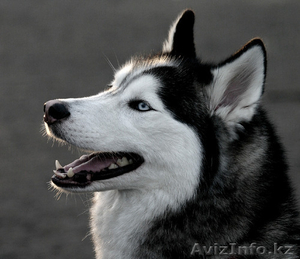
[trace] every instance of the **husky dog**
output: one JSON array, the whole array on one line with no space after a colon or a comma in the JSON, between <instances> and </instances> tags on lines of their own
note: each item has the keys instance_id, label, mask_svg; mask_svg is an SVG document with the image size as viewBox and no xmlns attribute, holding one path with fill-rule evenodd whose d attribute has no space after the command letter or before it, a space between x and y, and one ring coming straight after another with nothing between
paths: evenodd
<instances>
[{"instance_id":1,"label":"husky dog","mask_svg":"<svg viewBox=\"0 0 300 259\"><path fill-rule=\"evenodd\" d=\"M75 99L60 99L49 101L44 106L44 121L48 135L66 142L90 153L64 166L57 161L52 183L58 190L68 192L95 192L94 202L91 212L91 226L97 259L234 258L300 258L298 214L292 190L287 173L287 168L282 147L273 128L260 104L260 100L263 93L266 73L266 52L261 39L253 39L231 57L216 65L202 63L196 56L193 36L194 14L191 10L185 10L172 26L160 54L133 58L117 71L109 89L94 96Z\"/></svg>"}]
</instances>

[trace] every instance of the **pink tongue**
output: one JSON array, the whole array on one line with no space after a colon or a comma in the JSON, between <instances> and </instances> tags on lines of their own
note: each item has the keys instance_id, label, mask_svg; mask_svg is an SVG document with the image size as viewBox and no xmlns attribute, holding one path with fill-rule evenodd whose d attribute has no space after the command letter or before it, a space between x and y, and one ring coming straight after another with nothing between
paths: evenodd
<instances>
[{"instance_id":1,"label":"pink tongue","mask_svg":"<svg viewBox=\"0 0 300 259\"><path fill-rule=\"evenodd\" d=\"M92 156L85 155L69 164L63 167L66 173L72 166L74 174L75 173L77 173L81 171L96 172L94 173L99 172L103 169L110 166L110 164L117 162L115 161L117 160L112 158L108 159L104 159L97 156L92 157Z\"/></svg>"}]
</instances>

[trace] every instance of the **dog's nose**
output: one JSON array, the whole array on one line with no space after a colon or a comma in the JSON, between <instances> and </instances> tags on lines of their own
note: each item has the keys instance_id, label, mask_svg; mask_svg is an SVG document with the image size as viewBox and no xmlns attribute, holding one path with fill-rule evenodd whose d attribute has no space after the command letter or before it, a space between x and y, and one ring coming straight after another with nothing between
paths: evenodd
<instances>
[{"instance_id":1,"label":"dog's nose","mask_svg":"<svg viewBox=\"0 0 300 259\"><path fill-rule=\"evenodd\" d=\"M66 118L70 116L70 112L69 112L67 107L66 104L60 101L56 100L52 100L47 102L44 104L44 122L45 122L49 125L59 121Z\"/></svg>"}]
</instances>

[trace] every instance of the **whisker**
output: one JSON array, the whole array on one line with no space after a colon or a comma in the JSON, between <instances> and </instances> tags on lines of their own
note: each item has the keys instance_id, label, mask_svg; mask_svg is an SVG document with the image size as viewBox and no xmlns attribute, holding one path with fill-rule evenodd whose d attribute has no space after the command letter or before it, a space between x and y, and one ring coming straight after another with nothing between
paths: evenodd
<instances>
[{"instance_id":1,"label":"whisker","mask_svg":"<svg viewBox=\"0 0 300 259\"><path fill-rule=\"evenodd\" d=\"M119 69L121 66L119 60L114 50L114 55L117 62Z\"/></svg>"},{"instance_id":2,"label":"whisker","mask_svg":"<svg viewBox=\"0 0 300 259\"><path fill-rule=\"evenodd\" d=\"M112 68L113 72L116 72L116 69L112 63L106 55L102 52L102 54L105 58L110 67Z\"/></svg>"}]
</instances>

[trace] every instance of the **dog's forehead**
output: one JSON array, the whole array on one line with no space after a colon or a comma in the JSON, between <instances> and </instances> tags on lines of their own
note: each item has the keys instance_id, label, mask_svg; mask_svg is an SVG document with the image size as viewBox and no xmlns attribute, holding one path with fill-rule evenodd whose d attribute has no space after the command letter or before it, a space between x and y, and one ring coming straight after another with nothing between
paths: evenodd
<instances>
[{"instance_id":1,"label":"dog's forehead","mask_svg":"<svg viewBox=\"0 0 300 259\"><path fill-rule=\"evenodd\" d=\"M120 88L120 87L124 88L132 82L142 76L147 74L147 72L154 68L163 67L176 67L178 66L177 62L168 58L164 57L160 57L160 58L145 60L132 60L124 65L121 69L116 72L113 84L115 87Z\"/></svg>"},{"instance_id":2,"label":"dog's forehead","mask_svg":"<svg viewBox=\"0 0 300 259\"><path fill-rule=\"evenodd\" d=\"M158 109L163 109L163 106L157 95L158 90L161 86L160 80L155 75L146 72L142 70L130 75L127 79L122 82L120 86L116 88L115 93L116 94L120 93L119 96L122 100L129 101L133 99L141 100L145 100L149 102L153 105Z\"/></svg>"},{"instance_id":3,"label":"dog's forehead","mask_svg":"<svg viewBox=\"0 0 300 259\"><path fill-rule=\"evenodd\" d=\"M126 78L131 74L133 69L133 65L130 63L127 64L117 71L114 78L113 85L119 87Z\"/></svg>"}]
</instances>

